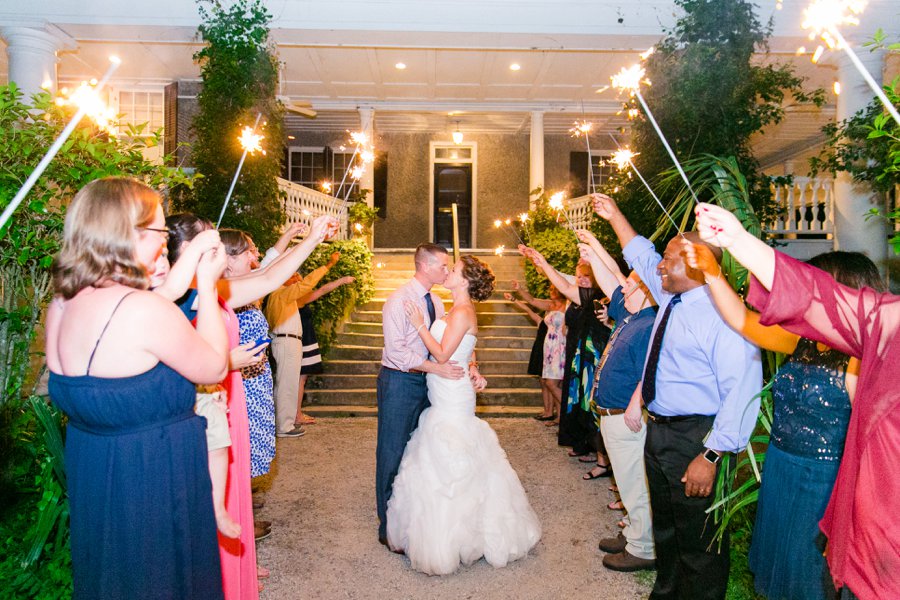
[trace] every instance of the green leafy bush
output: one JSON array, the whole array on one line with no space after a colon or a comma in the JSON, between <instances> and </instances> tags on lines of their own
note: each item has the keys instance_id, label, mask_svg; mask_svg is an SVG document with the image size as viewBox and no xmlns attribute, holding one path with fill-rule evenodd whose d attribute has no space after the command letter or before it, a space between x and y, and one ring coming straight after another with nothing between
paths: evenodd
<instances>
[{"instance_id":1,"label":"green leafy bush","mask_svg":"<svg viewBox=\"0 0 900 600\"><path fill-rule=\"evenodd\" d=\"M192 180L179 170L149 163L144 157L141 149L159 142L159 134L120 141L97 129L86 118L74 131L0 235L0 433L0 591L14 597L62 598L71 595L71 586L66 489L62 447L62 416L43 399L34 396L43 364L41 316L52 294L49 267L60 245L67 201L85 184L100 177L123 175L137 178L166 194L175 186L190 188ZM0 87L0 209L7 205L70 119L73 109L56 106L48 94L39 94L26 103L14 83Z\"/></svg>"},{"instance_id":2,"label":"green leafy bush","mask_svg":"<svg viewBox=\"0 0 900 600\"><path fill-rule=\"evenodd\" d=\"M341 252L341 258L322 280L319 285L347 276L352 276L356 279L354 283L342 286L321 298L311 305L314 317L314 324L321 351L325 356L333 344L338 332L338 328L349 316L356 306L368 302L374 295L375 286L372 262L373 255L363 239L353 239L321 244L305 262L303 266L303 274L307 273L326 264L333 252Z\"/></svg>"},{"instance_id":3,"label":"green leafy bush","mask_svg":"<svg viewBox=\"0 0 900 600\"><path fill-rule=\"evenodd\" d=\"M202 21L198 31L206 45L193 56L201 65L202 88L198 98L200 111L192 124L198 138L192 148L192 161L203 178L198 181L195 194L178 198L175 207L217 221L242 153L238 140L243 126L253 126L258 113L263 115L256 132L263 135L262 146L264 153L247 156L222 223L224 227L231 227L247 231L260 247L269 247L277 240L278 234L273 224L285 223L277 181L284 144L283 131L284 109L275 97L278 74L278 61L270 47L268 27L271 17L261 0L238 0L226 7L216 1L199 0L198 4Z\"/></svg>"}]
</instances>

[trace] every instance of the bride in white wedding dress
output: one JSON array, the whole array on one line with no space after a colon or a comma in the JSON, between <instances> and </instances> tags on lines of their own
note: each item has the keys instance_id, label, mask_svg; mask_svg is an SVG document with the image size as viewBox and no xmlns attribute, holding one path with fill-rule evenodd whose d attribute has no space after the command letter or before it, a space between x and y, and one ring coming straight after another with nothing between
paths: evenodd
<instances>
[{"instance_id":1,"label":"bride in white wedding dress","mask_svg":"<svg viewBox=\"0 0 900 600\"><path fill-rule=\"evenodd\" d=\"M450 380L428 373L427 382L430 407L424 411L405 451L388 505L387 518L387 537L390 548L407 554L413 568L431 575L449 574L484 557L489 564L499 568L524 556L540 539L541 527L522 486L490 426L475 416L475 392L469 378ZM444 319L435 321L428 331L421 311L411 303L406 304L407 314L428 348L433 360L440 362L453 361L467 370L476 342L477 324L473 301L482 301L491 295L494 278L489 267L474 257L464 256L454 267L444 284L452 293L453 307Z\"/></svg>"}]
</instances>

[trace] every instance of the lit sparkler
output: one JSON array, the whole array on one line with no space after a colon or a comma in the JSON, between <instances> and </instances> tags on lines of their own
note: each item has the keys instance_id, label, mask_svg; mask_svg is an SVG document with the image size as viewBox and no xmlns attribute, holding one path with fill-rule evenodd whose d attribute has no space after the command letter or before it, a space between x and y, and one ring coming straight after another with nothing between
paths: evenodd
<instances>
[{"instance_id":1,"label":"lit sparkler","mask_svg":"<svg viewBox=\"0 0 900 600\"><path fill-rule=\"evenodd\" d=\"M590 133L593 127L592 123L586 120L582 120L581 122L577 121L575 122L573 127L569 130L571 135L574 137L579 137L583 135L586 143L589 166L589 171L590 193L596 193L596 187L594 181L594 177L590 144Z\"/></svg>"},{"instance_id":2,"label":"lit sparkler","mask_svg":"<svg viewBox=\"0 0 900 600\"><path fill-rule=\"evenodd\" d=\"M356 230L358 234L362 234L364 229L364 226L360 223L355 223L354 225L354 229Z\"/></svg>"},{"instance_id":3,"label":"lit sparkler","mask_svg":"<svg viewBox=\"0 0 900 600\"><path fill-rule=\"evenodd\" d=\"M689 180L675 154L661 130L640 91L641 83L648 83L645 78L645 70L638 65L628 68L624 68L617 74L612 77L612 85L618 89L627 91L637 97L648 118L680 174L695 202L700 202L693 190Z\"/></svg>"},{"instance_id":4,"label":"lit sparkler","mask_svg":"<svg viewBox=\"0 0 900 600\"><path fill-rule=\"evenodd\" d=\"M561 213L564 217L569 227L574 230L574 229L565 211L564 202L565 192L557 192L552 194L548 202L548 206L559 214Z\"/></svg>"},{"instance_id":5,"label":"lit sparkler","mask_svg":"<svg viewBox=\"0 0 900 600\"><path fill-rule=\"evenodd\" d=\"M322 182L321 187L324 193L329 194L331 193L332 189L332 184L331 182L326 180Z\"/></svg>"},{"instance_id":6,"label":"lit sparkler","mask_svg":"<svg viewBox=\"0 0 900 600\"><path fill-rule=\"evenodd\" d=\"M505 250L505 246L504 245L500 245L494 250L495 255L499 256L503 256L503 254Z\"/></svg>"},{"instance_id":7,"label":"lit sparkler","mask_svg":"<svg viewBox=\"0 0 900 600\"><path fill-rule=\"evenodd\" d=\"M224 202L215 229L219 229L232 195L247 155L261 149L260 143L263 137L256 134L256 129L262 117L262 113L258 113L256 119L252 128L248 127L243 128L239 141L243 149L243 151L232 181Z\"/></svg>"},{"instance_id":8,"label":"lit sparkler","mask_svg":"<svg viewBox=\"0 0 900 600\"><path fill-rule=\"evenodd\" d=\"M810 29L809 39L821 38L829 48L839 48L845 51L851 61L895 121L900 125L900 113L884 93L882 86L877 83L862 63L839 30L839 25L859 25L858 17L862 12L866 4L865 0L814 0L804 11L804 20L801 26L805 29ZM825 48L819 45L813 57L813 62L817 62Z\"/></svg>"},{"instance_id":9,"label":"lit sparkler","mask_svg":"<svg viewBox=\"0 0 900 600\"><path fill-rule=\"evenodd\" d=\"M80 106L64 129L50 147L44 156L0 216L0 232L4 228L14 212L21 203L58 152L70 136L79 122L87 113L87 107ZM95 94L103 89L111 76L121 63L119 57L111 56L109 59L111 64L94 89Z\"/></svg>"}]
</instances>

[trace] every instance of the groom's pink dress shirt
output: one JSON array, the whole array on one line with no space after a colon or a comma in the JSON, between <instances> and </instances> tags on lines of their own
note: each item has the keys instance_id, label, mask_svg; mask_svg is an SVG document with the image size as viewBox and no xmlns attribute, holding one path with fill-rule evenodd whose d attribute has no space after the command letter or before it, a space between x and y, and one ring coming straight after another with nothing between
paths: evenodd
<instances>
[{"instance_id":1,"label":"groom's pink dress shirt","mask_svg":"<svg viewBox=\"0 0 900 600\"><path fill-rule=\"evenodd\" d=\"M405 314L404 304L407 299L413 302L422 310L426 325L430 327L429 318L424 295L431 293L437 319L442 318L445 312L443 303L437 295L427 291L418 280L413 279L396 290L387 300L383 309L383 326L384 346L382 360L382 366L401 371L407 372L422 364L428 358L428 350Z\"/></svg>"}]
</instances>

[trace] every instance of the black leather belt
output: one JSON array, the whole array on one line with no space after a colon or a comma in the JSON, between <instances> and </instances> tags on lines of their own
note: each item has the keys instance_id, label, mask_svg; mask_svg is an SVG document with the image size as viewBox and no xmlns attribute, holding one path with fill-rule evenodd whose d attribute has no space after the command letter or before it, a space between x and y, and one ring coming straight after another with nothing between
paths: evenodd
<instances>
[{"instance_id":1,"label":"black leather belt","mask_svg":"<svg viewBox=\"0 0 900 600\"><path fill-rule=\"evenodd\" d=\"M285 337L297 339L302 341L302 337L298 335L292 334L273 334L273 336L271 337L277 338L281 338Z\"/></svg>"},{"instance_id":2,"label":"black leather belt","mask_svg":"<svg viewBox=\"0 0 900 600\"><path fill-rule=\"evenodd\" d=\"M713 415L686 415L664 416L653 413L648 411L648 417L654 422L658 424L665 424L695 419L706 418Z\"/></svg>"}]
</instances>

